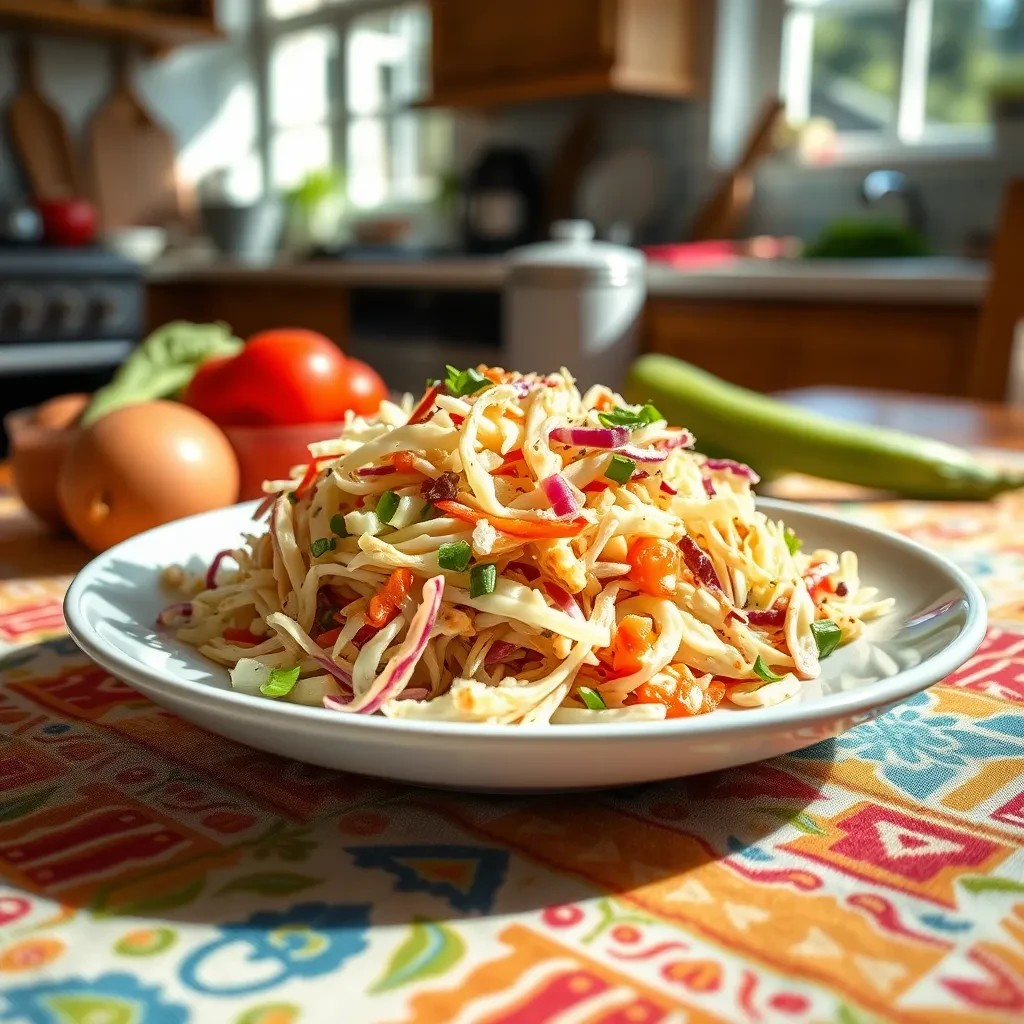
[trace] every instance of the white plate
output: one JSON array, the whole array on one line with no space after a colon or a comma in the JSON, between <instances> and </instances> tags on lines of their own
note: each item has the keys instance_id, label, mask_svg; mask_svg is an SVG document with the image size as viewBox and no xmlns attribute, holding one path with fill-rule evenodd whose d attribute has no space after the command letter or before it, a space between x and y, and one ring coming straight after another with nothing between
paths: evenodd
<instances>
[{"instance_id":1,"label":"white plate","mask_svg":"<svg viewBox=\"0 0 1024 1024\"><path fill-rule=\"evenodd\" d=\"M152 626L167 598L158 585L161 567L176 562L200 570L217 550L236 544L242 530L252 530L252 502L178 521L126 541L94 559L74 579L63 604L67 624L78 645L96 662L158 703L205 728L254 747L323 766L427 785L486 790L560 790L636 783L711 771L788 753L850 729L948 675L975 652L986 630L986 610L978 587L954 565L908 540L784 502L763 500L759 507L793 527L809 549L857 550L864 579L897 599L895 613L869 626L866 636L825 660L821 680L806 684L798 697L769 709L725 710L691 719L598 726L526 727L405 721L352 715L268 700L231 691L227 672Z\"/></svg>"}]
</instances>

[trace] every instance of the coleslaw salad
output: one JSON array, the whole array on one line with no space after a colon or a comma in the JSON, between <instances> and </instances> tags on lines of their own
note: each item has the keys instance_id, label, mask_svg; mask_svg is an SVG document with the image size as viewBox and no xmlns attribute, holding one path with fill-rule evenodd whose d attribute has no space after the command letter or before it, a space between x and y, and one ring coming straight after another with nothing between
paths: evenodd
<instances>
[{"instance_id":1,"label":"coleslaw salad","mask_svg":"<svg viewBox=\"0 0 1024 1024\"><path fill-rule=\"evenodd\" d=\"M268 498L257 514L270 525L215 558L202 580L187 580L172 566L166 582L197 593L166 608L161 621L212 660L229 668L235 689L348 714L503 724L576 724L686 717L710 713L724 701L748 709L783 702L820 673L820 660L861 633L864 622L887 612L893 603L861 583L854 552L802 551L793 533L754 508L755 472L738 463L701 457L688 430L668 425L652 405L630 406L606 387L579 393L569 373L520 375L488 367L459 371L449 366L446 380L430 383L420 401L384 402L375 418L349 416L340 437L310 446L310 461L287 480L267 482Z\"/></svg>"}]
</instances>

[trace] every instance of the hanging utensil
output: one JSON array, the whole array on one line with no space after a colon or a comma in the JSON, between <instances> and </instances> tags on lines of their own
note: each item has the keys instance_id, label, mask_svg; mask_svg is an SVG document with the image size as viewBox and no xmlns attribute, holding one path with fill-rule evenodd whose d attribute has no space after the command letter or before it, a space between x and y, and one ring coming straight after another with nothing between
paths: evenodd
<instances>
[{"instance_id":1,"label":"hanging utensil","mask_svg":"<svg viewBox=\"0 0 1024 1024\"><path fill-rule=\"evenodd\" d=\"M176 173L176 152L173 138L150 114L135 91L126 53L116 54L116 84L113 92L91 120L88 127L88 154L95 195L105 232L135 226L164 226L182 221L183 213Z\"/></svg>"},{"instance_id":2,"label":"hanging utensil","mask_svg":"<svg viewBox=\"0 0 1024 1024\"><path fill-rule=\"evenodd\" d=\"M53 201L82 195L78 164L65 120L57 108L49 101L41 90L35 56L28 42L22 42L15 48L21 83L20 90L11 102L8 117L13 146L28 182L32 196L37 201Z\"/></svg>"},{"instance_id":3,"label":"hanging utensil","mask_svg":"<svg viewBox=\"0 0 1024 1024\"><path fill-rule=\"evenodd\" d=\"M701 206L689 234L689 241L733 238L740 229L752 203L754 194L754 172L759 161L773 150L775 127L784 110L784 103L776 97L766 103L751 129L740 158L724 177L712 197Z\"/></svg>"}]
</instances>

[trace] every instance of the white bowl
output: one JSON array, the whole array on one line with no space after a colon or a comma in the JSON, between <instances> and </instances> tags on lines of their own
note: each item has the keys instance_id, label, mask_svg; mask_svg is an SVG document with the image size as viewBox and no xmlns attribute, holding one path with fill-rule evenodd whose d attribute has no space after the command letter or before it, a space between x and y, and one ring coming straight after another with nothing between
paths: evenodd
<instances>
[{"instance_id":1,"label":"white bowl","mask_svg":"<svg viewBox=\"0 0 1024 1024\"><path fill-rule=\"evenodd\" d=\"M167 246L167 230L157 227L140 226L121 229L107 233L103 236L103 243L110 249L128 259L141 265L149 265L162 255Z\"/></svg>"}]
</instances>

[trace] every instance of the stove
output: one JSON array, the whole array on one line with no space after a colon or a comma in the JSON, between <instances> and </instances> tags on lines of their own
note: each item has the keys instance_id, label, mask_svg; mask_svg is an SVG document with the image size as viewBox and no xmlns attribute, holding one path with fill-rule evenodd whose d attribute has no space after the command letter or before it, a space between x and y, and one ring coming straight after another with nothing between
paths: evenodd
<instances>
[{"instance_id":1,"label":"stove","mask_svg":"<svg viewBox=\"0 0 1024 1024\"><path fill-rule=\"evenodd\" d=\"M0 416L16 408L28 406L63 393L93 390L105 383L142 336L144 328L144 285L141 270L136 264L101 248L65 249L22 247L0 247ZM0 456L6 452L5 439L0 438Z\"/></svg>"}]
</instances>

